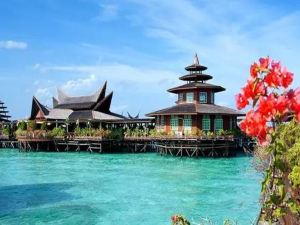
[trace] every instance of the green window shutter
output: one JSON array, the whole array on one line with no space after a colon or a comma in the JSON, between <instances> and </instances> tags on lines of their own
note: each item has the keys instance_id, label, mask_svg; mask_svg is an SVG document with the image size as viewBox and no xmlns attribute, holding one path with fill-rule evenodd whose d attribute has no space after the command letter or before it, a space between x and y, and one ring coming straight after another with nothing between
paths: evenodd
<instances>
[{"instance_id":1,"label":"green window shutter","mask_svg":"<svg viewBox=\"0 0 300 225\"><path fill-rule=\"evenodd\" d=\"M208 115L203 115L202 124L202 130L206 131L210 131L211 127L210 124L210 116Z\"/></svg>"}]
</instances>

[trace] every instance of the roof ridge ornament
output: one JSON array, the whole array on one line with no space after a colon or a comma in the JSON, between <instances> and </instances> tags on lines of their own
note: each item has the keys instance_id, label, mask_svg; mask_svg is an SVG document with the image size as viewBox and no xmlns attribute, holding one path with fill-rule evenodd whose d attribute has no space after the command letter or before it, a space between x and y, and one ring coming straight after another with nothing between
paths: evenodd
<instances>
[{"instance_id":1,"label":"roof ridge ornament","mask_svg":"<svg viewBox=\"0 0 300 225\"><path fill-rule=\"evenodd\" d=\"M199 60L197 54L198 53L195 53L194 60L194 65L199 65Z\"/></svg>"}]
</instances>

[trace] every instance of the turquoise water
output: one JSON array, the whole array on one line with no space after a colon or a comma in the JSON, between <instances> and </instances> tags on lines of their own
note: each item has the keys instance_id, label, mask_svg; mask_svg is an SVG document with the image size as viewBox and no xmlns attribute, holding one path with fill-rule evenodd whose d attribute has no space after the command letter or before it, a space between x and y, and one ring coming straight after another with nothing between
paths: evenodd
<instances>
[{"instance_id":1,"label":"turquoise water","mask_svg":"<svg viewBox=\"0 0 300 225\"><path fill-rule=\"evenodd\" d=\"M242 157L219 159L195 159L167 157L162 157L154 153L144 154L96 154L74 153L20 153L15 150L6 150L0 149L0 224L87 224L124 225L151 225L170 224L170 216L176 213L185 214L195 225L202 218L209 218L217 224L221 224L225 218L236 220L242 225L250 224L255 218L259 210L260 177L251 166L251 157Z\"/></svg>"}]
</instances>

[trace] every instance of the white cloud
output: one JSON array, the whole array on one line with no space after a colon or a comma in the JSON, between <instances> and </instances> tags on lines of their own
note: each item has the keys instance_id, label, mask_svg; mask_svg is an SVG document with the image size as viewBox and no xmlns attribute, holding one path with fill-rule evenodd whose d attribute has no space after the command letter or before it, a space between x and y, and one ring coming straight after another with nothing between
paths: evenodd
<instances>
[{"instance_id":1,"label":"white cloud","mask_svg":"<svg viewBox=\"0 0 300 225\"><path fill-rule=\"evenodd\" d=\"M145 31L145 35L160 42L164 42L170 52L178 55L181 54L181 59L188 64L188 60L194 52L197 52L201 63L205 64L209 68L207 73L214 75L214 80L208 82L225 86L227 92L218 94L217 98L222 102L228 105L233 105L234 99L234 94L238 92L241 86L245 83L249 73L249 67L252 62L262 56L269 56L280 61L296 74L300 73L298 62L298 53L300 50L299 41L300 35L299 28L300 12L291 10L287 11L283 10L275 5L267 5L260 1L221 1L209 1L205 0L195 1L165 1L151 0L147 1L129 0L136 4L139 10L133 15L126 18L130 20L140 19L139 23L131 22ZM300 83L299 77L295 76L295 84ZM269 19L265 19L267 14Z\"/></svg>"},{"instance_id":2,"label":"white cloud","mask_svg":"<svg viewBox=\"0 0 300 225\"><path fill-rule=\"evenodd\" d=\"M119 7L117 5L113 4L101 4L99 9L100 11L95 20L99 21L103 21L108 22L106 21L111 21L117 18L118 16Z\"/></svg>"},{"instance_id":3,"label":"white cloud","mask_svg":"<svg viewBox=\"0 0 300 225\"><path fill-rule=\"evenodd\" d=\"M71 80L67 83L66 87L79 88L83 84L88 83L92 84L96 80L106 80L118 82L118 83L127 81L125 83L131 82L138 84L143 84L143 85L156 83L154 84L162 85L167 84L174 81L178 76L175 72L168 70L152 69L140 67L135 67L130 65L124 64L113 63L108 65L75 65L67 66L44 66L40 65L38 69L42 72L46 73L65 72L63 73L74 74L74 73L78 74L88 75L88 78L84 79L80 79L76 81ZM88 74L93 74L89 76Z\"/></svg>"},{"instance_id":4,"label":"white cloud","mask_svg":"<svg viewBox=\"0 0 300 225\"><path fill-rule=\"evenodd\" d=\"M81 78L67 81L64 85L61 86L62 89L68 93L76 93L82 91L86 89L88 89L94 85L97 80L96 76L94 74L90 74L89 76L85 78Z\"/></svg>"},{"instance_id":5,"label":"white cloud","mask_svg":"<svg viewBox=\"0 0 300 225\"><path fill-rule=\"evenodd\" d=\"M27 43L23 42L21 42L10 40L6 40L8 41L0 41L0 50L1 48L8 49L26 49L28 47Z\"/></svg>"},{"instance_id":6,"label":"white cloud","mask_svg":"<svg viewBox=\"0 0 300 225\"><path fill-rule=\"evenodd\" d=\"M52 100L53 92L55 88L55 87L51 86L53 87L40 87L36 90L35 95L36 98L44 104L48 106L51 106L52 104Z\"/></svg>"}]
</instances>

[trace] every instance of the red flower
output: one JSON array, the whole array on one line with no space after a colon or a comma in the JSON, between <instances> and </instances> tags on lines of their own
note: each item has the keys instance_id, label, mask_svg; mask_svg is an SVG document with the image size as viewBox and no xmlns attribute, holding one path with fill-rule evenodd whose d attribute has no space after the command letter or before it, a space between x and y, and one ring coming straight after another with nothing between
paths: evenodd
<instances>
[{"instance_id":1,"label":"red flower","mask_svg":"<svg viewBox=\"0 0 300 225\"><path fill-rule=\"evenodd\" d=\"M279 73L274 70L272 70L265 76L264 81L269 87L278 87L280 84L281 79L280 78L280 73Z\"/></svg>"},{"instance_id":2,"label":"red flower","mask_svg":"<svg viewBox=\"0 0 300 225\"><path fill-rule=\"evenodd\" d=\"M264 70L268 69L270 60L269 61L269 57L265 57L267 58L260 58L259 61L260 63L260 67L263 71Z\"/></svg>"},{"instance_id":3,"label":"red flower","mask_svg":"<svg viewBox=\"0 0 300 225\"><path fill-rule=\"evenodd\" d=\"M299 87L295 90L290 90L287 95L290 102L290 109L296 114L300 112L300 87Z\"/></svg>"},{"instance_id":4,"label":"red flower","mask_svg":"<svg viewBox=\"0 0 300 225\"><path fill-rule=\"evenodd\" d=\"M176 223L175 222L177 221L177 217L178 216L174 215L171 217L172 222Z\"/></svg>"},{"instance_id":5,"label":"red flower","mask_svg":"<svg viewBox=\"0 0 300 225\"><path fill-rule=\"evenodd\" d=\"M238 94L235 96L236 100L236 105L239 110L240 110L246 107L246 105L250 104L249 103L247 99L244 95L240 93L241 94Z\"/></svg>"},{"instance_id":6,"label":"red flower","mask_svg":"<svg viewBox=\"0 0 300 225\"><path fill-rule=\"evenodd\" d=\"M250 75L254 78L256 78L258 76L259 68L258 64L256 62L252 64L250 68Z\"/></svg>"},{"instance_id":7,"label":"red flower","mask_svg":"<svg viewBox=\"0 0 300 225\"><path fill-rule=\"evenodd\" d=\"M274 114L275 116L276 110L275 108L276 104L276 100L273 94L268 95L270 96L264 97L260 97L259 102L259 104L257 110L261 115L268 119L270 119Z\"/></svg>"},{"instance_id":8,"label":"red flower","mask_svg":"<svg viewBox=\"0 0 300 225\"><path fill-rule=\"evenodd\" d=\"M276 62L277 61L272 61L271 65L271 69L277 73L281 73L281 66L280 61Z\"/></svg>"},{"instance_id":9,"label":"red flower","mask_svg":"<svg viewBox=\"0 0 300 225\"><path fill-rule=\"evenodd\" d=\"M292 83L293 79L293 73L292 73L286 70L288 69L284 68L281 75L281 85L285 88L287 88Z\"/></svg>"},{"instance_id":10,"label":"red flower","mask_svg":"<svg viewBox=\"0 0 300 225\"><path fill-rule=\"evenodd\" d=\"M286 94L284 94L280 96L277 99L276 105L275 107L278 114L283 115L287 113L289 108L289 100Z\"/></svg>"},{"instance_id":11,"label":"red flower","mask_svg":"<svg viewBox=\"0 0 300 225\"><path fill-rule=\"evenodd\" d=\"M245 119L240 124L240 129L250 136L256 137L260 144L267 144L267 135L271 132L267 125L268 122L273 121L281 122L285 120L290 113L289 112L293 113L296 119L300 122L300 87L296 89L281 93L279 87L288 88L291 84L293 80L293 73L289 72L286 68L282 69L280 62L272 61L270 66L270 61L269 56L265 58L260 58L258 63L253 63L250 68L250 78L247 82L246 86L242 88L241 94L236 95L236 104L238 109L244 108L250 103L251 99L253 103L252 108L246 115ZM275 93L273 87L277 89Z\"/></svg>"},{"instance_id":12,"label":"red flower","mask_svg":"<svg viewBox=\"0 0 300 225\"><path fill-rule=\"evenodd\" d=\"M256 137L262 142L266 140L267 135L266 120L259 112L255 112L252 110L250 110L246 115L245 119L240 123L240 127L242 131L244 131L247 135L251 136Z\"/></svg>"},{"instance_id":13,"label":"red flower","mask_svg":"<svg viewBox=\"0 0 300 225\"><path fill-rule=\"evenodd\" d=\"M264 82L258 81L254 82L250 80L248 80L247 83L247 85L243 88L242 89L243 92L245 97L248 99L254 99L258 96L263 95L265 95L266 91L265 87L263 83Z\"/></svg>"}]
</instances>

